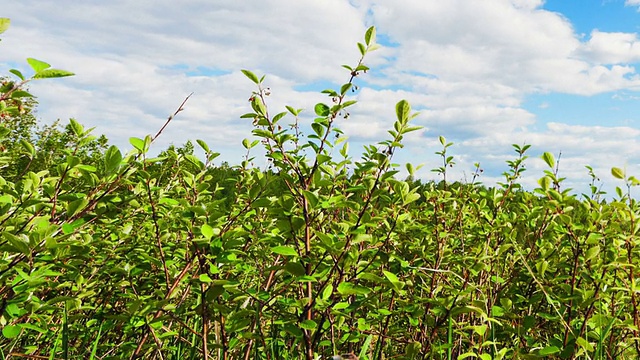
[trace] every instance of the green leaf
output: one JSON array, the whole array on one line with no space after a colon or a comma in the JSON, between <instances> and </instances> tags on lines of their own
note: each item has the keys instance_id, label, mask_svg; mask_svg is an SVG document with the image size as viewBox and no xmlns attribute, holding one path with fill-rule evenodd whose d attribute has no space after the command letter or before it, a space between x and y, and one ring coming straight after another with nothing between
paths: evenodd
<instances>
[{"instance_id":1,"label":"green leaf","mask_svg":"<svg viewBox=\"0 0 640 360\"><path fill-rule=\"evenodd\" d=\"M19 78L24 81L25 79L25 78L21 72L19 70L15 69L12 69L8 71L15 75Z\"/></svg>"},{"instance_id":2,"label":"green leaf","mask_svg":"<svg viewBox=\"0 0 640 360\"><path fill-rule=\"evenodd\" d=\"M397 118L401 123L405 123L408 120L411 109L410 105L409 104L406 100L400 100L396 105L396 112Z\"/></svg>"},{"instance_id":3,"label":"green leaf","mask_svg":"<svg viewBox=\"0 0 640 360\"><path fill-rule=\"evenodd\" d=\"M487 325L485 324L482 325L474 326L472 328L476 334L481 335L479 336L484 336L485 333L487 329Z\"/></svg>"},{"instance_id":4,"label":"green leaf","mask_svg":"<svg viewBox=\"0 0 640 360\"><path fill-rule=\"evenodd\" d=\"M33 58L28 58L27 61L33 70L37 73L46 69L50 68L50 64L47 63Z\"/></svg>"},{"instance_id":5,"label":"green leaf","mask_svg":"<svg viewBox=\"0 0 640 360\"><path fill-rule=\"evenodd\" d=\"M204 164L199 158L192 154L187 154L184 156L187 161L194 165L199 169L201 170L204 168Z\"/></svg>"},{"instance_id":6,"label":"green leaf","mask_svg":"<svg viewBox=\"0 0 640 360\"><path fill-rule=\"evenodd\" d=\"M71 223L66 223L62 225L62 229L64 234L67 235L72 233L78 228L87 222L83 219L81 218L76 220Z\"/></svg>"},{"instance_id":7,"label":"green leaf","mask_svg":"<svg viewBox=\"0 0 640 360\"><path fill-rule=\"evenodd\" d=\"M475 358L478 356L473 352L467 352L462 354L457 357L458 360L461 360L469 358Z\"/></svg>"},{"instance_id":8,"label":"green leaf","mask_svg":"<svg viewBox=\"0 0 640 360\"><path fill-rule=\"evenodd\" d=\"M48 331L44 329L39 327L32 324L25 323L21 323L19 326L23 329L27 329L35 331L40 333L43 334L47 332Z\"/></svg>"},{"instance_id":9,"label":"green leaf","mask_svg":"<svg viewBox=\"0 0 640 360\"><path fill-rule=\"evenodd\" d=\"M367 46L371 44L371 43L375 43L376 37L376 30L374 26L372 26L368 28L365 34L365 42Z\"/></svg>"},{"instance_id":10,"label":"green leaf","mask_svg":"<svg viewBox=\"0 0 640 360\"><path fill-rule=\"evenodd\" d=\"M315 105L314 110L317 115L320 116L324 117L329 115L330 113L330 107L323 103L319 103Z\"/></svg>"},{"instance_id":11,"label":"green leaf","mask_svg":"<svg viewBox=\"0 0 640 360\"><path fill-rule=\"evenodd\" d=\"M211 283L213 281L209 276L210 275L206 274L207 273L199 275L199 281L203 282L204 283Z\"/></svg>"},{"instance_id":12,"label":"green leaf","mask_svg":"<svg viewBox=\"0 0 640 360\"><path fill-rule=\"evenodd\" d=\"M267 111L265 106L261 99L257 96L253 96L251 99L251 105L253 110L260 115L265 116L266 116Z\"/></svg>"},{"instance_id":13,"label":"green leaf","mask_svg":"<svg viewBox=\"0 0 640 360\"><path fill-rule=\"evenodd\" d=\"M272 123L274 124L278 122L280 120L287 115L287 112L280 112L272 117Z\"/></svg>"},{"instance_id":14,"label":"green leaf","mask_svg":"<svg viewBox=\"0 0 640 360\"><path fill-rule=\"evenodd\" d=\"M340 294L345 296L354 295L358 294L365 295L371 292L372 291L368 288L360 285L355 285L348 282L343 282L338 285L338 286L337 290Z\"/></svg>"},{"instance_id":15,"label":"green leaf","mask_svg":"<svg viewBox=\"0 0 640 360\"><path fill-rule=\"evenodd\" d=\"M324 300L328 300L332 294L333 292L333 286L330 284L328 284L323 291L322 294L321 298Z\"/></svg>"},{"instance_id":16,"label":"green leaf","mask_svg":"<svg viewBox=\"0 0 640 360\"><path fill-rule=\"evenodd\" d=\"M144 140L139 138L133 137L132 136L129 140L130 144L136 149L140 152L145 152L145 144Z\"/></svg>"},{"instance_id":17,"label":"green leaf","mask_svg":"<svg viewBox=\"0 0 640 360\"><path fill-rule=\"evenodd\" d=\"M405 346L404 351L405 359L415 359L420 351L421 347L422 349L422 344L416 341L412 341Z\"/></svg>"},{"instance_id":18,"label":"green leaf","mask_svg":"<svg viewBox=\"0 0 640 360\"><path fill-rule=\"evenodd\" d=\"M336 303L332 308L334 310L342 310L347 308L351 305L349 303L345 302L338 302L340 303Z\"/></svg>"},{"instance_id":19,"label":"green leaf","mask_svg":"<svg viewBox=\"0 0 640 360\"><path fill-rule=\"evenodd\" d=\"M341 95L345 95L351 88L352 90L353 84L349 83L348 83L341 85L340 93Z\"/></svg>"},{"instance_id":20,"label":"green leaf","mask_svg":"<svg viewBox=\"0 0 640 360\"><path fill-rule=\"evenodd\" d=\"M585 339L581 337L576 338L576 342L579 346L583 348L588 352L590 352L594 351L594 346L589 342Z\"/></svg>"},{"instance_id":21,"label":"green leaf","mask_svg":"<svg viewBox=\"0 0 640 360\"><path fill-rule=\"evenodd\" d=\"M210 239L212 238L214 234L214 228L207 224L203 224L201 227L201 232L204 237L208 239Z\"/></svg>"},{"instance_id":22,"label":"green leaf","mask_svg":"<svg viewBox=\"0 0 640 360\"><path fill-rule=\"evenodd\" d=\"M398 277L394 274L388 271L383 271L383 273L388 280L393 283L395 282L399 282L399 281Z\"/></svg>"},{"instance_id":23,"label":"green leaf","mask_svg":"<svg viewBox=\"0 0 640 360\"><path fill-rule=\"evenodd\" d=\"M624 172L622 169L615 167L614 166L611 170L611 173L615 178L624 180L625 176Z\"/></svg>"},{"instance_id":24,"label":"green leaf","mask_svg":"<svg viewBox=\"0 0 640 360\"><path fill-rule=\"evenodd\" d=\"M554 354L560 352L560 350L558 347L554 346L547 346L539 351L539 355L546 356Z\"/></svg>"},{"instance_id":25,"label":"green leaf","mask_svg":"<svg viewBox=\"0 0 640 360\"><path fill-rule=\"evenodd\" d=\"M370 45L368 49L369 52L373 52L374 51L381 48L381 45L379 44L373 43L375 44Z\"/></svg>"},{"instance_id":26,"label":"green leaf","mask_svg":"<svg viewBox=\"0 0 640 360\"><path fill-rule=\"evenodd\" d=\"M171 206L175 206L179 204L179 201L176 200L171 198L163 197L158 202L160 205L165 204Z\"/></svg>"},{"instance_id":27,"label":"green leaf","mask_svg":"<svg viewBox=\"0 0 640 360\"><path fill-rule=\"evenodd\" d=\"M377 275L370 273L362 273L359 277L359 278L371 281L377 283L385 283L385 279Z\"/></svg>"},{"instance_id":28,"label":"green leaf","mask_svg":"<svg viewBox=\"0 0 640 360\"><path fill-rule=\"evenodd\" d=\"M210 288L208 292L207 297L207 298L211 297L211 299L214 299L218 297L223 294L227 290L225 290L224 286L220 285L215 285L211 287ZM221 280L216 280L219 281Z\"/></svg>"},{"instance_id":29,"label":"green leaf","mask_svg":"<svg viewBox=\"0 0 640 360\"><path fill-rule=\"evenodd\" d=\"M481 309L475 306L467 305L469 306L458 306L453 308L451 312L452 315L464 314L467 313L474 312L482 316L486 316L485 312Z\"/></svg>"},{"instance_id":30,"label":"green leaf","mask_svg":"<svg viewBox=\"0 0 640 360\"><path fill-rule=\"evenodd\" d=\"M291 261L287 263L286 263L284 267L286 271L295 276L302 276L306 274L305 268L304 268L300 263Z\"/></svg>"},{"instance_id":31,"label":"green leaf","mask_svg":"<svg viewBox=\"0 0 640 360\"><path fill-rule=\"evenodd\" d=\"M67 235L70 234L74 232L75 228L73 225L74 224L66 223L62 225L63 234Z\"/></svg>"},{"instance_id":32,"label":"green leaf","mask_svg":"<svg viewBox=\"0 0 640 360\"><path fill-rule=\"evenodd\" d=\"M297 117L302 110L303 109L296 109L288 105L284 107L293 115Z\"/></svg>"},{"instance_id":33,"label":"green leaf","mask_svg":"<svg viewBox=\"0 0 640 360\"><path fill-rule=\"evenodd\" d=\"M298 256L298 254L296 250L292 247L288 246L278 246L271 248L272 252L280 255L291 256Z\"/></svg>"},{"instance_id":34,"label":"green leaf","mask_svg":"<svg viewBox=\"0 0 640 360\"><path fill-rule=\"evenodd\" d=\"M4 33L9 27L10 25L10 19L8 18L0 18L0 34Z\"/></svg>"},{"instance_id":35,"label":"green leaf","mask_svg":"<svg viewBox=\"0 0 640 360\"><path fill-rule=\"evenodd\" d=\"M362 56L363 54L363 57L366 53L366 47L365 45L361 43L357 43L358 48Z\"/></svg>"},{"instance_id":36,"label":"green leaf","mask_svg":"<svg viewBox=\"0 0 640 360\"><path fill-rule=\"evenodd\" d=\"M24 98L27 97L32 98L33 96L33 95L26 91L22 90L17 90L12 93L11 94L11 98L14 99Z\"/></svg>"},{"instance_id":37,"label":"green leaf","mask_svg":"<svg viewBox=\"0 0 640 360\"><path fill-rule=\"evenodd\" d=\"M74 119L70 119L70 126L76 136L82 136L84 132L84 127L78 122Z\"/></svg>"},{"instance_id":38,"label":"green leaf","mask_svg":"<svg viewBox=\"0 0 640 360\"><path fill-rule=\"evenodd\" d=\"M397 291L401 291L404 286L404 282L400 281L396 275L392 273L387 271L383 271L383 273L387 279L391 284L393 289Z\"/></svg>"},{"instance_id":39,"label":"green leaf","mask_svg":"<svg viewBox=\"0 0 640 360\"><path fill-rule=\"evenodd\" d=\"M542 156L541 157L549 167L553 169L555 166L555 159L553 155L549 152L544 152Z\"/></svg>"},{"instance_id":40,"label":"green leaf","mask_svg":"<svg viewBox=\"0 0 640 360\"><path fill-rule=\"evenodd\" d=\"M542 189L546 191L547 190L549 189L551 184L551 180L548 176L544 176L538 180L538 182Z\"/></svg>"},{"instance_id":41,"label":"green leaf","mask_svg":"<svg viewBox=\"0 0 640 360\"><path fill-rule=\"evenodd\" d=\"M83 198L70 202L67 206L67 216L71 217L71 216L75 215L85 208L87 206L88 202L87 198Z\"/></svg>"},{"instance_id":42,"label":"green leaf","mask_svg":"<svg viewBox=\"0 0 640 360\"><path fill-rule=\"evenodd\" d=\"M121 164L122 160L122 155L120 151L117 147L112 145L105 153L104 163L107 174L110 174L116 171Z\"/></svg>"},{"instance_id":43,"label":"green leaf","mask_svg":"<svg viewBox=\"0 0 640 360\"><path fill-rule=\"evenodd\" d=\"M315 208L318 203L318 198L316 194L307 190L303 190L302 192L304 196L304 197L308 202L308 204L312 207L310 208Z\"/></svg>"},{"instance_id":44,"label":"green leaf","mask_svg":"<svg viewBox=\"0 0 640 360\"><path fill-rule=\"evenodd\" d=\"M313 330L317 328L317 324L315 321L311 320L305 320L300 323L300 327L307 330Z\"/></svg>"},{"instance_id":45,"label":"green leaf","mask_svg":"<svg viewBox=\"0 0 640 360\"><path fill-rule=\"evenodd\" d=\"M325 128L322 124L315 122L311 124L312 128L316 134L317 136L321 138L324 134L324 130Z\"/></svg>"},{"instance_id":46,"label":"green leaf","mask_svg":"<svg viewBox=\"0 0 640 360\"><path fill-rule=\"evenodd\" d=\"M368 354L370 345L373 339L373 334L369 334L366 339L360 350L359 357L360 359L364 359L367 357L364 357Z\"/></svg>"},{"instance_id":47,"label":"green leaf","mask_svg":"<svg viewBox=\"0 0 640 360\"><path fill-rule=\"evenodd\" d=\"M302 338L303 334L303 332L297 327L292 324L285 324L284 329L286 332L296 337L297 338Z\"/></svg>"},{"instance_id":48,"label":"green leaf","mask_svg":"<svg viewBox=\"0 0 640 360\"><path fill-rule=\"evenodd\" d=\"M413 177L415 174L415 169L413 165L414 164L408 163L405 164L408 174Z\"/></svg>"},{"instance_id":49,"label":"green leaf","mask_svg":"<svg viewBox=\"0 0 640 360\"><path fill-rule=\"evenodd\" d=\"M74 76L75 74L71 72L63 70L57 69L48 69L37 72L33 77L33 79L59 78L63 77Z\"/></svg>"},{"instance_id":50,"label":"green leaf","mask_svg":"<svg viewBox=\"0 0 640 360\"><path fill-rule=\"evenodd\" d=\"M417 193L411 193L406 196L404 202L402 203L406 205L412 202L416 201L420 199L421 195Z\"/></svg>"},{"instance_id":51,"label":"green leaf","mask_svg":"<svg viewBox=\"0 0 640 360\"><path fill-rule=\"evenodd\" d=\"M5 127L1 126L0 127L0 140L2 140L8 136L11 132L11 130Z\"/></svg>"},{"instance_id":52,"label":"green leaf","mask_svg":"<svg viewBox=\"0 0 640 360\"><path fill-rule=\"evenodd\" d=\"M245 69L241 70L242 73L253 82L256 84L260 84L260 81L256 75L252 72L248 70L243 70Z\"/></svg>"},{"instance_id":53,"label":"green leaf","mask_svg":"<svg viewBox=\"0 0 640 360\"><path fill-rule=\"evenodd\" d=\"M28 155L32 158L35 156L36 152L34 147L31 143L24 139L21 139L20 142L23 148Z\"/></svg>"},{"instance_id":54,"label":"green leaf","mask_svg":"<svg viewBox=\"0 0 640 360\"><path fill-rule=\"evenodd\" d=\"M210 150L206 142L200 139L197 139L196 141L201 148L206 152L210 152Z\"/></svg>"},{"instance_id":55,"label":"green leaf","mask_svg":"<svg viewBox=\"0 0 640 360\"><path fill-rule=\"evenodd\" d=\"M415 131L420 130L424 128L423 126L409 126L405 128L402 133L404 134Z\"/></svg>"},{"instance_id":56,"label":"green leaf","mask_svg":"<svg viewBox=\"0 0 640 360\"><path fill-rule=\"evenodd\" d=\"M8 232L3 232L3 236L13 248L21 253L27 255L31 253L31 251L27 242L26 240L21 237L20 237Z\"/></svg>"},{"instance_id":57,"label":"green leaf","mask_svg":"<svg viewBox=\"0 0 640 360\"><path fill-rule=\"evenodd\" d=\"M587 251L584 256L585 256L585 261L587 261L591 260L600 254L600 247L599 245L595 245L590 248Z\"/></svg>"},{"instance_id":58,"label":"green leaf","mask_svg":"<svg viewBox=\"0 0 640 360\"><path fill-rule=\"evenodd\" d=\"M20 334L21 330L20 326L14 325L5 325L2 330L2 332L3 336L9 339L17 337Z\"/></svg>"}]
</instances>

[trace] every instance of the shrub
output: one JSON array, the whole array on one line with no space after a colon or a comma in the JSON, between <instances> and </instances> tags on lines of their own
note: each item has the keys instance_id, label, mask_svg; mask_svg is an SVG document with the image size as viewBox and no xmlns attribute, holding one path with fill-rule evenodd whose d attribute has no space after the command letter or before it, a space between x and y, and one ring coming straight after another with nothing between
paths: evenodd
<instances>
[{"instance_id":1,"label":"shrub","mask_svg":"<svg viewBox=\"0 0 640 360\"><path fill-rule=\"evenodd\" d=\"M251 112L241 116L254 124L253 138L242 141L248 155L239 166L213 166L217 154L202 140L196 142L205 154L203 160L193 155L193 145L165 150L159 157L147 158L147 152L157 135L129 139L134 149L128 154L99 142L74 119L68 124L65 141L52 143L59 159L37 167L18 158L34 159L39 152L29 135L16 142L6 136L22 100L31 96L21 88L28 82L19 72L11 71L20 80L2 88L4 164L18 164L10 175L0 175L0 309L2 357L46 356L50 358L305 359L352 351L364 358L446 359L473 357L484 359L556 357L633 358L640 356L637 330L640 323L636 291L638 204L628 195L607 203L587 196L583 201L563 190L553 156L542 156L550 167L534 191L523 191L516 182L525 169L528 146L515 146L516 159L509 161L504 183L495 188L446 182L446 168L453 163L446 153L450 144L441 136L441 184L400 181L393 157L406 134L419 128L410 124L415 115L405 100L396 104L396 119L387 139L366 147L358 160L348 157L348 142L337 126L355 103L346 96L367 69L363 58L375 48L375 28L369 28L358 48L362 56L348 71L348 80L340 89L324 91L328 102L315 105L309 136L302 135L298 108L271 115L263 78L243 69L256 88L250 98ZM265 171L250 166L250 150L262 144L270 167ZM50 69L45 62L29 60L36 77ZM183 109L187 98L167 121L166 125ZM620 173L630 187L634 180ZM48 74L71 75L56 69ZM291 117L293 126L280 125Z\"/></svg>"}]
</instances>

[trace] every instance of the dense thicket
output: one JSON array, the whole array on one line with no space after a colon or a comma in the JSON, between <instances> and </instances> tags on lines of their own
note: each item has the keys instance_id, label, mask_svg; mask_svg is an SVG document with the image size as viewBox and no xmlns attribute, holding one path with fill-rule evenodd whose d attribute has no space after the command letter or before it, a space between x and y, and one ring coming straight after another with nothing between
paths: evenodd
<instances>
[{"instance_id":1,"label":"dense thicket","mask_svg":"<svg viewBox=\"0 0 640 360\"><path fill-rule=\"evenodd\" d=\"M201 139L196 142L206 155L197 158L192 144L169 148L153 159L145 155L155 137L131 138L133 151L125 155L72 120L64 130L54 126L39 130L24 109L24 78L2 87L2 167L0 171L0 354L1 358L184 359L309 359L352 350L364 359L543 358L640 358L638 294L638 203L620 190L618 200L598 200L598 191L580 198L563 191L554 158L546 152L543 158L549 166L534 192L521 189L517 181L525 169L527 147L515 146L514 160L507 162L504 183L494 188L446 181L446 170L452 163L446 140L441 137L443 166L434 170L444 177L438 184L399 180L393 158L407 132L414 131L409 103L400 100L388 139L367 147L357 160L348 156L348 143L336 126L355 102L345 97L366 69L362 59L348 70L349 81L338 90L326 91L328 103L316 105L313 124L299 124L297 108L273 115L268 110L262 77L243 71L258 89L251 96L251 112L242 117L255 124L254 140L244 140L248 156L237 165L213 163L217 155ZM250 149L261 144L266 149L269 171L251 167ZM371 27L359 47L363 57L375 48L375 30ZM47 77L48 64L29 59L36 77ZM631 187L636 180L613 169Z\"/></svg>"}]
</instances>

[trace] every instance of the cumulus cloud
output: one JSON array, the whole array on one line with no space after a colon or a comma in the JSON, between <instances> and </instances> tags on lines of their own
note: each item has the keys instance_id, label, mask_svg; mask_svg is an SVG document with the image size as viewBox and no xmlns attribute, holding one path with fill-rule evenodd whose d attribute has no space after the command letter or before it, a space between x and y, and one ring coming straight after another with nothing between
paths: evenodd
<instances>
[{"instance_id":1,"label":"cumulus cloud","mask_svg":"<svg viewBox=\"0 0 640 360\"><path fill-rule=\"evenodd\" d=\"M452 150L457 162L451 177L468 177L476 160L486 168L485 181L495 181L505 169L504 161L514 157L511 144L531 143L536 151L562 152L563 169L576 177L576 184L586 183L585 165L590 164L604 174L611 165L637 167L640 136L637 129L565 124L558 118L556 123L540 124L534 113L523 105L529 95L561 93L587 95L619 91L626 98L634 97L640 85L635 63L640 61L640 47L636 33L592 31L586 40L576 33L570 21L560 14L543 10L543 0L440 1L408 0L355 0L297 1L273 0L212 3L202 0L191 0L178 3L166 0L130 2L119 0L103 3L60 1L53 3L28 0L4 4L5 15L12 18L12 28L3 35L0 71L17 66L24 70L24 57L30 56L49 61L53 66L75 71L76 77L52 81L34 82L31 86L41 101L40 115L45 121L73 117L107 135L116 144L127 147L128 137L154 133L188 93L195 93L157 146L161 147L201 137L233 164L240 160L242 138L250 136L251 123L238 117L249 110L247 99L256 87L238 71L245 68L267 76L266 85L273 89L268 101L271 113L282 111L285 105L306 109L300 119L306 130L313 117L313 104L331 100L314 90L341 86L350 76L340 65L354 63L360 57L355 46L369 24L375 24L383 47L364 61L373 69L355 80L362 89L350 95L360 102L350 110L350 118L338 120L338 126L353 140L352 155L358 155L358 146L386 139L395 119L394 104L405 98L421 113L414 121L425 128L406 137L407 147L397 154L399 161L425 162L421 176L435 178L428 169L438 166L438 136L442 134L456 143ZM543 162L531 160L531 170L542 170ZM626 6L640 6L640 0L626 0ZM532 185L539 174L524 179Z\"/></svg>"},{"instance_id":2,"label":"cumulus cloud","mask_svg":"<svg viewBox=\"0 0 640 360\"><path fill-rule=\"evenodd\" d=\"M590 59L598 63L610 64L631 63L640 61L640 41L637 34L633 33L611 32L603 32L596 30L592 30L589 41L585 43L581 51Z\"/></svg>"},{"instance_id":3,"label":"cumulus cloud","mask_svg":"<svg viewBox=\"0 0 640 360\"><path fill-rule=\"evenodd\" d=\"M640 85L633 67L616 65L639 60L635 43L636 34L593 32L590 41L585 44L576 35L570 22L558 14L542 10L538 1L514 1L500 0L468 3L457 0L425 3L420 1L402 0L393 4L382 5L375 2L371 4L374 21L386 33L401 44L397 50L395 68L410 72L427 70L443 81L472 81L485 84L496 84L516 88L524 93L557 91L576 94L588 95ZM408 21L396 21L399 17Z\"/></svg>"}]
</instances>

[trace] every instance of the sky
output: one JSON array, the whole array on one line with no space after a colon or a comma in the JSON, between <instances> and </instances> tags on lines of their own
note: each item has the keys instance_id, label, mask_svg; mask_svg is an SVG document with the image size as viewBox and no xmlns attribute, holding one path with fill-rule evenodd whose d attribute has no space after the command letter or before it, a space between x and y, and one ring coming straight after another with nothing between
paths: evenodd
<instances>
[{"instance_id":1,"label":"sky","mask_svg":"<svg viewBox=\"0 0 640 360\"><path fill-rule=\"evenodd\" d=\"M576 194L587 192L590 181L586 164L593 168L600 181L595 184L611 194L614 187L625 185L611 176L611 167L623 167L628 175L640 175L640 0L400 0L390 1L368 0L217 0L59 1L9 0L4 2L0 17L9 17L13 23L0 42L0 75L15 67L28 74L27 56L46 61L54 67L75 72L75 77L31 82L30 89L39 99L38 117L45 123L74 118L124 150L130 149L128 138L154 134L188 94L193 93L183 110L153 146L152 152L200 138L221 155L217 160L239 165L245 152L240 142L251 137L251 121L239 116L251 111L248 99L256 88L239 70L247 69L266 77L265 84L272 90L267 102L271 113L283 111L285 105L304 109L299 121L304 124L312 122L314 104L331 101L319 91L339 87L350 78L342 64L356 64L360 56L356 45L370 25L376 27L381 48L367 56L365 63L372 70L356 80L359 90L349 96L359 102L351 108L349 119L336 122L350 140L350 155L357 161L364 145L386 140L395 120L394 105L405 98L419 114L413 124L425 127L405 138L405 147L394 156L395 163L423 165L416 175L423 180L440 179L432 170L440 165L438 136L454 143L448 150L456 163L446 176L451 180L471 181L475 162L484 170L479 181L491 186L505 179L502 175L516 155L511 144L531 145L522 184L532 190L546 167L540 156L545 150L560 158L559 175L567 178L562 188L573 188Z\"/></svg>"}]
</instances>

